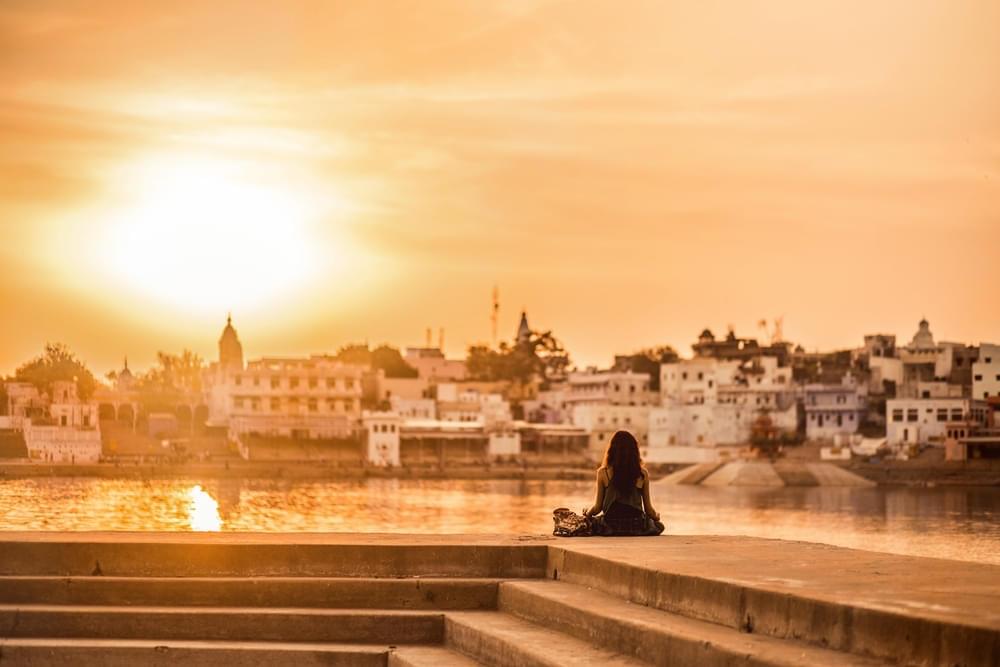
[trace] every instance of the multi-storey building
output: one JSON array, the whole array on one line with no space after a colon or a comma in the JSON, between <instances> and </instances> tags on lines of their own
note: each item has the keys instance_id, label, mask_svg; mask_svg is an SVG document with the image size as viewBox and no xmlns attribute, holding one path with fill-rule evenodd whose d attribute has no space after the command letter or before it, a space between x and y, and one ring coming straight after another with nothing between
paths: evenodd
<instances>
[{"instance_id":1,"label":"multi-storey building","mask_svg":"<svg viewBox=\"0 0 1000 667\"><path fill-rule=\"evenodd\" d=\"M985 402L973 399L952 397L953 398L901 398L887 401L887 443L894 446L910 444L942 444L949 431L982 427L987 426L989 409Z\"/></svg>"},{"instance_id":2,"label":"multi-storey building","mask_svg":"<svg viewBox=\"0 0 1000 667\"><path fill-rule=\"evenodd\" d=\"M628 405L634 406L653 405L659 403L656 394L650 391L650 376L644 373L599 371L570 373L565 384L563 399L565 407L569 410L578 405L593 404Z\"/></svg>"},{"instance_id":3,"label":"multi-storey building","mask_svg":"<svg viewBox=\"0 0 1000 667\"><path fill-rule=\"evenodd\" d=\"M979 357L972 367L972 396L977 399L987 400L1000 398L1000 345L990 344L984 344L979 347Z\"/></svg>"},{"instance_id":4,"label":"multi-storey building","mask_svg":"<svg viewBox=\"0 0 1000 667\"><path fill-rule=\"evenodd\" d=\"M361 415L362 379L364 367L340 362L326 356L313 356L306 358L266 358L250 362L244 370L227 374L225 388L230 431L237 434L252 433L262 435L304 438L342 438L350 435Z\"/></svg>"},{"instance_id":5,"label":"multi-storey building","mask_svg":"<svg viewBox=\"0 0 1000 667\"><path fill-rule=\"evenodd\" d=\"M805 425L807 440L828 440L838 436L856 433L863 418L865 408L862 390L850 376L846 376L844 382L838 385L820 384L811 384L804 387L803 392L806 420Z\"/></svg>"},{"instance_id":6,"label":"multi-storey building","mask_svg":"<svg viewBox=\"0 0 1000 667\"><path fill-rule=\"evenodd\" d=\"M571 423L584 429L589 435L588 447L592 454L603 454L612 435L618 430L625 430L635 436L641 448L648 445L649 417L651 406L640 406L591 403L573 406Z\"/></svg>"}]
</instances>

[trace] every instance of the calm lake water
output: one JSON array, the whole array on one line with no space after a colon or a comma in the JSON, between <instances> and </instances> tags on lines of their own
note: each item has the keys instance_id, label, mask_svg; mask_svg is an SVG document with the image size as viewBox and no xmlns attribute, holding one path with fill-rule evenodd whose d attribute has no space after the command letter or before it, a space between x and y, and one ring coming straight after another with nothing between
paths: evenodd
<instances>
[{"instance_id":1,"label":"calm lake water","mask_svg":"<svg viewBox=\"0 0 1000 667\"><path fill-rule=\"evenodd\" d=\"M255 480L115 480L92 478L49 478L0 481L0 530L301 531L439 533L550 533L552 508L566 506L579 511L592 500L592 483L560 481L456 481L372 480L345 482L306 482ZM836 488L764 489L685 487L654 485L654 501L666 522L668 534L711 534L744 535L816 542L879 551L1000 564L1000 489L906 489Z\"/></svg>"}]
</instances>

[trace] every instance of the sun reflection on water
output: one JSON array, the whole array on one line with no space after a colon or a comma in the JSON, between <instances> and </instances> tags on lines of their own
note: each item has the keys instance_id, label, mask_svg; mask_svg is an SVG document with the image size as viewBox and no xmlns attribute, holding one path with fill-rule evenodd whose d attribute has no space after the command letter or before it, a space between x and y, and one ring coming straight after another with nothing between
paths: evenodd
<instances>
[{"instance_id":1,"label":"sun reflection on water","mask_svg":"<svg viewBox=\"0 0 1000 667\"><path fill-rule=\"evenodd\" d=\"M195 531L220 531L222 527L222 522L219 512L219 506L217 501L199 485L195 485L189 491L190 502L188 508L190 528Z\"/></svg>"}]
</instances>

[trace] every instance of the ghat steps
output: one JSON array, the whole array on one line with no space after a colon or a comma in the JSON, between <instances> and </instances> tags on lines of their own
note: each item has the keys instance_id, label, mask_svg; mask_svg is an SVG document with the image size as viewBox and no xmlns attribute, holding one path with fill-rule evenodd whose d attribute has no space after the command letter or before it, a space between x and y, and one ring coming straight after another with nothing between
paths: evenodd
<instances>
[{"instance_id":1,"label":"ghat steps","mask_svg":"<svg viewBox=\"0 0 1000 667\"><path fill-rule=\"evenodd\" d=\"M895 556L806 544L742 538L682 537L557 540L549 538L357 535L21 534L0 535L0 666L74 664L127 665L377 665L381 666L560 665L995 665L1000 661L1000 567Z\"/></svg>"}]
</instances>

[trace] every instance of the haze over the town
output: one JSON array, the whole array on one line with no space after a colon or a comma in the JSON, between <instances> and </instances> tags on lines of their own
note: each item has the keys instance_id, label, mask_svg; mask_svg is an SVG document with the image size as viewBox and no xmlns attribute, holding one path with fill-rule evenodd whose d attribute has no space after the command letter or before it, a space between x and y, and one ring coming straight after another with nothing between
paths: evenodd
<instances>
[{"instance_id":1,"label":"haze over the town","mask_svg":"<svg viewBox=\"0 0 1000 667\"><path fill-rule=\"evenodd\" d=\"M607 363L615 353L666 342L685 354L702 327L758 335L757 320L784 316L784 336L811 349L859 346L863 334L882 330L908 339L925 315L939 340L992 341L1000 329L995 287L1000 281L1000 4L992 0L849 2L547 2L245 3L7 0L0 7L0 299L0 373L36 354L45 341L63 340L98 372L117 366L123 353L142 367L160 350L191 348L210 359L227 312L232 310L249 355L331 351L351 341L421 344L426 327L445 328L447 352L459 356L468 343L490 340L490 291L500 286L501 336L511 337L523 306L537 329L553 329L579 364Z\"/></svg>"}]
</instances>

